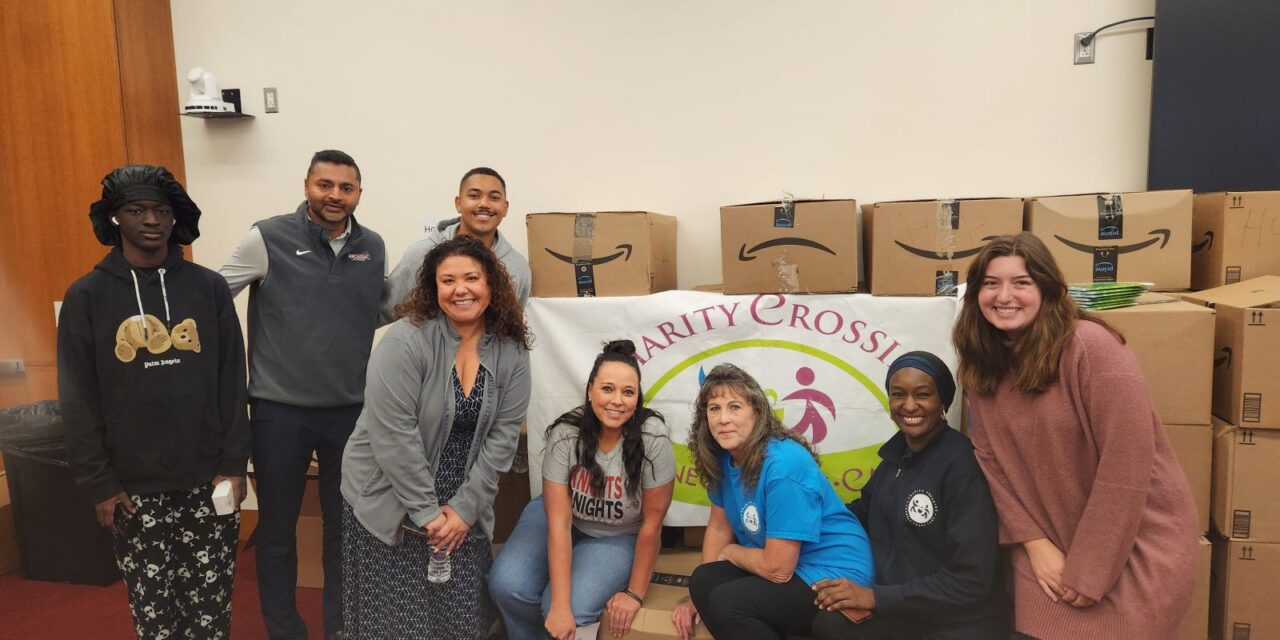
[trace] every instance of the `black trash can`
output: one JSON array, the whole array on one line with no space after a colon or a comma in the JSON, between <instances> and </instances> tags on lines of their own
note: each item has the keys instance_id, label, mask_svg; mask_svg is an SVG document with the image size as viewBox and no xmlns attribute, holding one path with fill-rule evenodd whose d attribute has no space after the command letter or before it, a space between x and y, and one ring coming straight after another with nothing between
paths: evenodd
<instances>
[{"instance_id":1,"label":"black trash can","mask_svg":"<svg viewBox=\"0 0 1280 640\"><path fill-rule=\"evenodd\" d=\"M102 586L118 581L122 577L115 561L110 533L97 525L93 502L74 484L65 456L65 433L57 401L49 400L0 411L0 443L11 499L22 570L25 579Z\"/></svg>"}]
</instances>

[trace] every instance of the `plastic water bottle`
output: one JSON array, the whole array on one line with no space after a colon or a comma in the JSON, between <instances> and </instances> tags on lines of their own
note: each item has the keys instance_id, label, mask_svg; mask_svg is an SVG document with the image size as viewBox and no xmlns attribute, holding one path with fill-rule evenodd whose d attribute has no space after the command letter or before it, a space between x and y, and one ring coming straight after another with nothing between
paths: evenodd
<instances>
[{"instance_id":1,"label":"plastic water bottle","mask_svg":"<svg viewBox=\"0 0 1280 640\"><path fill-rule=\"evenodd\" d=\"M444 549L437 547L431 547L430 558L427 573L427 577L429 582L438 584L448 582L451 577L451 560L449 555Z\"/></svg>"}]
</instances>

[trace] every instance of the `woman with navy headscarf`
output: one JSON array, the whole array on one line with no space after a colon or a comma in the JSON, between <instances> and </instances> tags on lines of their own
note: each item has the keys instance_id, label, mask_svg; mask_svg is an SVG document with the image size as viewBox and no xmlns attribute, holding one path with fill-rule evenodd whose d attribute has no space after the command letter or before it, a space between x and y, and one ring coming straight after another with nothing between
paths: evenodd
<instances>
[{"instance_id":1,"label":"woman with navy headscarf","mask_svg":"<svg viewBox=\"0 0 1280 640\"><path fill-rule=\"evenodd\" d=\"M820 581L813 586L819 610L812 627L814 640L881 638L935 640L1008 638L1010 633L1010 607L998 578L997 518L990 492L968 439L947 425L945 413L954 399L956 387L948 367L934 354L915 350L893 361L885 378L891 417L900 430L878 450L883 461L863 488L859 499L848 505L869 534L876 569L875 584L869 588L841 579ZM875 614L859 624L851 621L867 610Z\"/></svg>"}]
</instances>

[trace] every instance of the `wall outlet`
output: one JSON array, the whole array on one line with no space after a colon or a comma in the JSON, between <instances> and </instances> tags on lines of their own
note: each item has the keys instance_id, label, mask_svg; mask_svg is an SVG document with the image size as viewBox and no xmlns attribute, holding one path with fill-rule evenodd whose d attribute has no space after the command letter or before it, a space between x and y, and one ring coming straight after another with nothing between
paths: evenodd
<instances>
[{"instance_id":1,"label":"wall outlet","mask_svg":"<svg viewBox=\"0 0 1280 640\"><path fill-rule=\"evenodd\" d=\"M273 87L264 89L264 109L265 113L277 113L279 109L277 89Z\"/></svg>"},{"instance_id":2,"label":"wall outlet","mask_svg":"<svg viewBox=\"0 0 1280 640\"><path fill-rule=\"evenodd\" d=\"M1097 40L1096 36L1086 45L1082 43L1083 39L1091 34L1086 32L1084 33L1076 33L1073 37L1074 65L1091 64L1095 63L1095 48Z\"/></svg>"}]
</instances>

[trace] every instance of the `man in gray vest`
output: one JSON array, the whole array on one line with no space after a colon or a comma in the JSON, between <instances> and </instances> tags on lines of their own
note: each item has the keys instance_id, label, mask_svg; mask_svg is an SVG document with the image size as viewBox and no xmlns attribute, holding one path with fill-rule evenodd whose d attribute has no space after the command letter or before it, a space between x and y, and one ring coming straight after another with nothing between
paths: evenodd
<instances>
[{"instance_id":1,"label":"man in gray vest","mask_svg":"<svg viewBox=\"0 0 1280 640\"><path fill-rule=\"evenodd\" d=\"M324 617L326 638L341 638L341 461L344 448L362 408L365 373L384 290L385 252L382 238L352 217L362 194L360 170L350 155L329 149L314 154L304 182L305 199L295 211L256 222L220 271L235 295L249 285L249 386L253 461L260 518L254 535L261 609L271 639L307 639L307 630L296 608L295 593L297 580L295 530L313 451L319 462L319 489L323 517Z\"/></svg>"},{"instance_id":2,"label":"man in gray vest","mask_svg":"<svg viewBox=\"0 0 1280 640\"><path fill-rule=\"evenodd\" d=\"M478 239L493 251L509 273L521 306L526 304L531 288L531 273L527 260L498 233L498 227L506 216L509 207L505 181L493 168L477 167L467 172L460 181L459 194L455 198L455 207L459 217L441 221L425 238L410 245L388 278L388 295L381 310L381 325L396 320L394 308L404 301L416 283L417 275L428 252L437 245L458 235L470 236Z\"/></svg>"}]
</instances>

